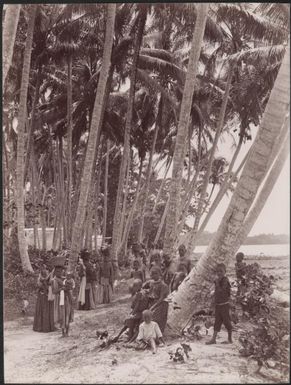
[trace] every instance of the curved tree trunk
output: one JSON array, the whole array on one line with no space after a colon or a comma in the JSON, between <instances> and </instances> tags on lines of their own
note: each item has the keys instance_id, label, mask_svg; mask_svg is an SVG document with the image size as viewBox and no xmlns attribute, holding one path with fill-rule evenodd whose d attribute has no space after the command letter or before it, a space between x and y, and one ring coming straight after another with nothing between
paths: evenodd
<instances>
[{"instance_id":1,"label":"curved tree trunk","mask_svg":"<svg viewBox=\"0 0 291 385\"><path fill-rule=\"evenodd\" d=\"M115 210L113 222L112 242L111 251L111 256L115 272L116 273L118 266L118 249L122 230L120 225L121 221L120 215L122 198L126 168L129 163L130 153L130 133L132 121L135 91L136 79L137 65L142 39L145 24L147 15L147 11L145 7L140 12L137 35L136 36L134 46L134 51L131 69L130 80L129 98L126 119L124 138L124 148L122 160L120 168L119 177L118 189L117 193Z\"/></svg>"},{"instance_id":2,"label":"curved tree trunk","mask_svg":"<svg viewBox=\"0 0 291 385\"><path fill-rule=\"evenodd\" d=\"M237 235L237 239L233 249L233 256L239 248L244 242L259 216L267 201L278 179L290 152L290 139L288 131L286 138L280 151L273 165L255 202L244 222L243 226Z\"/></svg>"},{"instance_id":3,"label":"curved tree trunk","mask_svg":"<svg viewBox=\"0 0 291 385\"><path fill-rule=\"evenodd\" d=\"M180 286L173 298L173 305L170 310L168 320L170 327L180 330L184 327L193 312L204 307L209 295L209 290L213 283L217 264L224 263L227 265L232 255L238 232L242 229L244 221L254 201L260 186L268 170L270 155L274 147L277 138L280 133L290 102L289 87L289 72L290 66L289 59L289 44L286 52L262 119L257 135L253 144L251 153L247 160L234 193L216 234L204 254Z\"/></svg>"},{"instance_id":4,"label":"curved tree trunk","mask_svg":"<svg viewBox=\"0 0 291 385\"><path fill-rule=\"evenodd\" d=\"M81 182L80 193L75 220L72 233L71 251L72 250L70 262L68 267L73 268L76 263L82 240L81 235L86 212L86 208L95 156L96 150L98 145L97 140L101 127L100 123L101 121L104 98L109 73L111 64L111 57L114 33L116 6L116 4L107 4L107 13L105 37L102 65L99 78L93 112L85 159Z\"/></svg>"},{"instance_id":5,"label":"curved tree trunk","mask_svg":"<svg viewBox=\"0 0 291 385\"><path fill-rule=\"evenodd\" d=\"M184 151L188 126L189 122L196 77L198 69L198 64L204 33L208 9L209 5L205 3L199 3L197 6L197 15L190 54L183 95L181 105L179 121L173 158L173 165L171 186L170 193L170 197L168 213L166 221L164 248L164 252L171 255L174 247L176 227L178 222L178 209L180 206L180 189L182 178L184 155Z\"/></svg>"},{"instance_id":6,"label":"curved tree trunk","mask_svg":"<svg viewBox=\"0 0 291 385\"><path fill-rule=\"evenodd\" d=\"M2 71L2 86L4 91L5 82L9 69L11 65L13 55L13 51L19 18L21 6L21 4L7 4L6 7L4 23L3 29L2 40L3 47L2 48L3 57L2 66L3 64Z\"/></svg>"},{"instance_id":7,"label":"curved tree trunk","mask_svg":"<svg viewBox=\"0 0 291 385\"><path fill-rule=\"evenodd\" d=\"M32 272L33 270L28 255L25 234L25 223L24 200L24 158L25 136L24 134L26 121L27 101L31 57L33 36L37 5L31 5L28 24L28 28L25 48L22 74L20 96L18 122L17 154L17 163L16 167L17 179L17 186L16 191L17 198L16 202L17 206L17 225L19 249L23 270Z\"/></svg>"},{"instance_id":8,"label":"curved tree trunk","mask_svg":"<svg viewBox=\"0 0 291 385\"><path fill-rule=\"evenodd\" d=\"M209 183L209 179L211 174L214 157L217 147L218 141L222 131L224 124L226 109L230 92L232 78L234 69L231 63L229 70L228 78L226 87L219 115L218 125L216 131L215 136L208 163L206 174L204 177L202 188L199 198L197 211L193 227L191 230L190 235L189 242L187 246L187 256L189 257L192 253L195 246L197 233L201 217L203 213L204 201Z\"/></svg>"}]
</instances>

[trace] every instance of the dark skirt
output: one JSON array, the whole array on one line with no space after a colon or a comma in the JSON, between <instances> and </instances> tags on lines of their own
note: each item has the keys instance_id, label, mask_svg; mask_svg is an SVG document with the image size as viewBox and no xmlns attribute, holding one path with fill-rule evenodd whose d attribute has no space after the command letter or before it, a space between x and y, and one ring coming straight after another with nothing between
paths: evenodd
<instances>
[{"instance_id":1,"label":"dark skirt","mask_svg":"<svg viewBox=\"0 0 291 385\"><path fill-rule=\"evenodd\" d=\"M82 306L81 302L78 303L78 309L81 310L89 310L91 309L90 304L90 289L85 289L85 302Z\"/></svg>"},{"instance_id":2,"label":"dark skirt","mask_svg":"<svg viewBox=\"0 0 291 385\"><path fill-rule=\"evenodd\" d=\"M162 301L158 306L158 307L153 310L153 321L157 322L159 326L162 333L163 333L166 326L167 321L168 309L168 302L166 301Z\"/></svg>"},{"instance_id":3,"label":"dark skirt","mask_svg":"<svg viewBox=\"0 0 291 385\"><path fill-rule=\"evenodd\" d=\"M37 299L34 318L33 329L34 331L39 332L52 332L55 330L54 323L54 301L48 301L48 299L47 294L39 293Z\"/></svg>"}]
</instances>

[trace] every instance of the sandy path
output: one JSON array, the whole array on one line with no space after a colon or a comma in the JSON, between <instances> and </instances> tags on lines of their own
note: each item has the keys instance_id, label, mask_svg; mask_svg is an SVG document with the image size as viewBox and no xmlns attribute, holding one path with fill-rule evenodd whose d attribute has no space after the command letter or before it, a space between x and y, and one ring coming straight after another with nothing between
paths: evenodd
<instances>
[{"instance_id":1,"label":"sandy path","mask_svg":"<svg viewBox=\"0 0 291 385\"><path fill-rule=\"evenodd\" d=\"M96 340L95 335L96 329L107 329L112 335L121 327L123 318L128 314L129 306L129 297L118 300L109 305L101 305L95 310L87 312L76 311L70 338L62 339L59 332L45 334L33 332L32 327L33 319L30 317L4 323L4 367L5 383L126 383L130 384L155 383L259 383L277 383L281 381L263 378L254 373L257 367L255 363L240 356L238 352L239 346L237 339L239 328L234 333L234 345L224 345L220 343L226 336L223 330L216 346L205 346L206 336L199 342L191 342L190 358L185 364L173 363L169 358L168 351L174 351L181 341L168 341L167 346L159 349L157 355L152 355L151 351L139 352L116 344L107 350L100 351L98 347L100 341ZM267 274L274 274L281 277L277 282L277 288L284 292L289 292L289 259L285 258L275 262L270 260L262 262ZM112 360L117 358L117 365L112 365Z\"/></svg>"},{"instance_id":2,"label":"sandy path","mask_svg":"<svg viewBox=\"0 0 291 385\"><path fill-rule=\"evenodd\" d=\"M256 366L245 359L239 356L237 342L232 345L223 345L219 343L227 336L222 332L216 346L205 346L206 337L200 342L190 343L192 350L189 360L184 364L174 363L169 360L168 351L174 351L179 345L179 341L173 341L164 348L159 348L156 356L149 351L143 352L137 352L132 349L125 349L121 344L112 346L109 350L98 351L98 341L93 337L96 329L107 327L110 333L114 332L110 325L116 324L116 313L120 315L127 311L128 305L123 303L89 312L76 312L76 317L72 329L71 337L62 340L59 332L44 334L32 332L32 319L28 318L23 322L18 321L8 322L5 328L4 367L5 383L128 383L136 384L149 383L257 383L266 381L253 375ZM118 361L117 365L112 365L112 361L115 357Z\"/></svg>"}]
</instances>

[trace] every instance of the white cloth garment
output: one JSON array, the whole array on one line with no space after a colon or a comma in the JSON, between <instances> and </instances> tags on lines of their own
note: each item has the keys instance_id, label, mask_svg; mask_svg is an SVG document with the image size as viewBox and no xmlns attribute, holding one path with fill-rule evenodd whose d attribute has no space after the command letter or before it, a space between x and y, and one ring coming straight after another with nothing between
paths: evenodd
<instances>
[{"instance_id":1,"label":"white cloth garment","mask_svg":"<svg viewBox=\"0 0 291 385\"><path fill-rule=\"evenodd\" d=\"M137 338L137 340L142 340L147 341L153 338L156 339L156 338L160 338L162 337L162 333L160 329L158 324L154 321L149 322L151 323L147 323L143 322L139 327L139 332Z\"/></svg>"}]
</instances>

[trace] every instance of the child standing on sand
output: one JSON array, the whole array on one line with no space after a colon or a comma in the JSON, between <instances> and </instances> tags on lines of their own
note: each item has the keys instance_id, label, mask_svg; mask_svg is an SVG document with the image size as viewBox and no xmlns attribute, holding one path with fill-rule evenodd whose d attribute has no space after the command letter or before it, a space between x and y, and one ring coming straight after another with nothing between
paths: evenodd
<instances>
[{"instance_id":1,"label":"child standing on sand","mask_svg":"<svg viewBox=\"0 0 291 385\"><path fill-rule=\"evenodd\" d=\"M142 314L143 314L143 318L144 322L141 323L139 327L139 332L137 337L137 341L140 343L140 347L142 348L151 347L152 353L155 354L157 350L156 345L156 343L159 343L159 345L164 346L164 343L163 336L158 324L156 322L152 321L152 312L149 310L144 310Z\"/></svg>"},{"instance_id":2,"label":"child standing on sand","mask_svg":"<svg viewBox=\"0 0 291 385\"><path fill-rule=\"evenodd\" d=\"M214 332L213 336L210 341L206 342L206 345L215 344L217 335L221 328L223 323L228 332L228 340L222 343L232 343L232 328L229 311L230 306L229 301L230 301L231 287L228 279L225 274L226 274L226 269L225 264L221 263L217 265L216 273L218 277L215 282L215 294L214 292L215 300L215 315Z\"/></svg>"}]
</instances>

